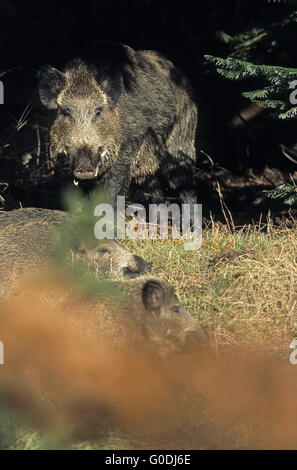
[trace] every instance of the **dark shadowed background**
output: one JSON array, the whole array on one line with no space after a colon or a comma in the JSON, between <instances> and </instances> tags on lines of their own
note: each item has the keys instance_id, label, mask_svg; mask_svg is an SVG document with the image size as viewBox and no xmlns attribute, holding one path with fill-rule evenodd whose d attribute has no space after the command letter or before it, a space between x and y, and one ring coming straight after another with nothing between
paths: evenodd
<instances>
[{"instance_id":1,"label":"dark shadowed background","mask_svg":"<svg viewBox=\"0 0 297 470\"><path fill-rule=\"evenodd\" d=\"M255 63L297 67L296 44L297 23L284 24L284 19L297 8L296 1L242 0L222 1L218 0L173 2L166 0L131 0L127 1L105 0L74 3L53 1L49 2L19 1L10 0L0 2L0 37L1 59L0 71L6 72L0 79L4 82L5 102L0 107L0 185L5 189L6 209L10 208L8 193L22 205L60 206L52 193L58 184L56 180L41 178L47 121L36 97L36 74L41 64L49 63L59 68L68 60L78 55L80 50L89 48L96 40L109 39L125 43L136 49L154 49L164 54L189 77L194 89L199 109L198 147L205 152L198 155L197 173L200 189L199 200L205 204L205 217L210 210L220 218L220 205L216 188L219 181L226 202L241 223L248 217L255 218L269 207L277 213L283 209L263 196L262 190L289 180L297 169L297 165L284 156L279 144L297 152L296 121L284 122L272 119L267 111L253 113L253 108L246 115L244 110L251 104L240 95L241 85L219 77L203 59L204 53L222 57L230 56L249 60ZM47 188L45 197L33 186ZM29 102L30 113L22 115ZM36 146L42 147L38 152L36 167ZM205 153L214 161L214 167ZM240 112L245 119L238 118Z\"/></svg>"}]
</instances>

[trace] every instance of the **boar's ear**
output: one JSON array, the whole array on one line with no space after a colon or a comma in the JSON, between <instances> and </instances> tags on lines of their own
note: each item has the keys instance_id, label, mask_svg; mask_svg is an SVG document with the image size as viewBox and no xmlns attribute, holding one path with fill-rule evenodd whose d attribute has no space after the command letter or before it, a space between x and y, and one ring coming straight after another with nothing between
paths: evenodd
<instances>
[{"instance_id":1,"label":"boar's ear","mask_svg":"<svg viewBox=\"0 0 297 470\"><path fill-rule=\"evenodd\" d=\"M46 107L51 110L57 108L57 97L59 93L65 85L66 81L65 75L61 72L54 68L48 65L43 65L38 73L39 83L38 89L41 102Z\"/></svg>"},{"instance_id":2,"label":"boar's ear","mask_svg":"<svg viewBox=\"0 0 297 470\"><path fill-rule=\"evenodd\" d=\"M164 290L160 282L153 280L148 280L144 285L142 289L142 299L146 309L151 310L156 310L160 309L160 308L163 303L165 295Z\"/></svg>"},{"instance_id":3,"label":"boar's ear","mask_svg":"<svg viewBox=\"0 0 297 470\"><path fill-rule=\"evenodd\" d=\"M97 73L96 78L98 83L102 89L105 94L107 95L111 108L115 107L122 93L124 88L123 79L121 72L112 67L108 66L109 67L104 67Z\"/></svg>"}]
</instances>

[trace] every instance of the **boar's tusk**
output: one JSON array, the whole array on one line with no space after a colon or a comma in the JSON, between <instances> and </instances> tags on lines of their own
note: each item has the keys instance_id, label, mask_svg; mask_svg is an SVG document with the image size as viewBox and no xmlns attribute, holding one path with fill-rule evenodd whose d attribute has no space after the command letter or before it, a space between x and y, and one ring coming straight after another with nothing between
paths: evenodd
<instances>
[{"instance_id":1,"label":"boar's tusk","mask_svg":"<svg viewBox=\"0 0 297 470\"><path fill-rule=\"evenodd\" d=\"M79 182L75 180L73 180L73 184L76 186L80 185L79 184Z\"/></svg>"}]
</instances>

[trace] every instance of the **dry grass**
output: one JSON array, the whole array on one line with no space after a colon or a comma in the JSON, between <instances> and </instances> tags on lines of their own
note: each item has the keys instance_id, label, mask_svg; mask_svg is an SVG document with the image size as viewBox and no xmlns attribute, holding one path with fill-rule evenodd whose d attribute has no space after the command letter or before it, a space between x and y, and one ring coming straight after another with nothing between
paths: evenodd
<instances>
[{"instance_id":1,"label":"dry grass","mask_svg":"<svg viewBox=\"0 0 297 470\"><path fill-rule=\"evenodd\" d=\"M197 251L185 251L182 244L167 240L137 241L133 240L124 242L126 246L153 263L153 273L166 279L174 285L180 298L194 316L199 319L215 337L218 343L283 345L287 352L289 342L297 333L297 222L286 220L276 227L271 224L248 226L231 233L226 226L218 223L209 225L204 231L202 248Z\"/></svg>"}]
</instances>

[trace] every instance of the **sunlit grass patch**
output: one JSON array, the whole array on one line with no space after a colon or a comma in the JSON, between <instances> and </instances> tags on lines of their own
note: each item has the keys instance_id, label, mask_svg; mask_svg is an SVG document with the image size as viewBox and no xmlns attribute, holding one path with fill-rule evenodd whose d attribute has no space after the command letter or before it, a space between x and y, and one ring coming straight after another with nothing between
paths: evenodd
<instances>
[{"instance_id":1,"label":"sunlit grass patch","mask_svg":"<svg viewBox=\"0 0 297 470\"><path fill-rule=\"evenodd\" d=\"M209 331L216 336L217 341L228 342L238 344L251 342L257 344L269 343L274 344L277 338L287 349L288 342L297 332L297 224L291 220L274 227L271 223L261 226L247 226L231 232L222 223L211 224L204 230L202 247L196 251L184 251L182 243L177 243L172 240L130 240L122 242L128 248L153 263L153 273L166 279L173 284L181 300L193 315L199 319Z\"/></svg>"}]
</instances>

